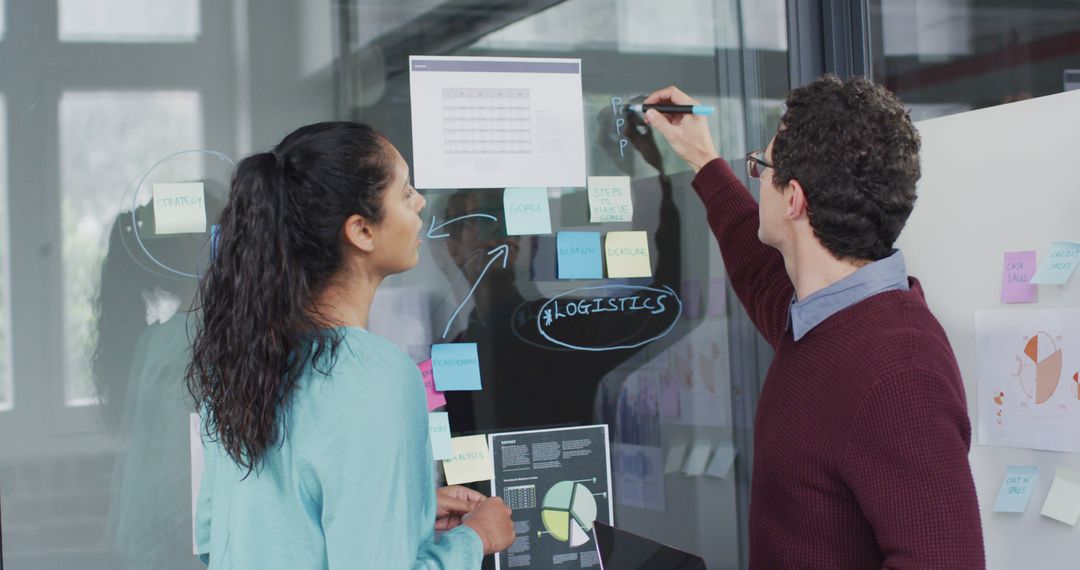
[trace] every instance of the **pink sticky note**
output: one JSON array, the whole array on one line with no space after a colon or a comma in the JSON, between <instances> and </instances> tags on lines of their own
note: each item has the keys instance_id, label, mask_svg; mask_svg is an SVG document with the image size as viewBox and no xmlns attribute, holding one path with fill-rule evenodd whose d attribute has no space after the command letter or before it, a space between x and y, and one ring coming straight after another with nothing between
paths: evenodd
<instances>
[{"instance_id":1,"label":"pink sticky note","mask_svg":"<svg viewBox=\"0 0 1080 570\"><path fill-rule=\"evenodd\" d=\"M679 383L677 378L671 375L665 374L660 377L661 384L660 399L660 411L663 416L672 417L677 417L679 414Z\"/></svg>"},{"instance_id":2,"label":"pink sticky note","mask_svg":"<svg viewBox=\"0 0 1080 570\"><path fill-rule=\"evenodd\" d=\"M1035 251L1020 251L1018 252L1005 252L1004 257L1001 297L1002 303L1029 303L1037 301L1038 287L1030 282L1037 269Z\"/></svg>"},{"instance_id":3,"label":"pink sticky note","mask_svg":"<svg viewBox=\"0 0 1080 570\"><path fill-rule=\"evenodd\" d=\"M696 319L701 317L701 282L696 279L683 281L682 290L683 314L684 318Z\"/></svg>"},{"instance_id":4,"label":"pink sticky note","mask_svg":"<svg viewBox=\"0 0 1080 570\"><path fill-rule=\"evenodd\" d=\"M444 394L435 389L434 380L432 369L432 360L428 359L418 365L423 377L427 399L428 407L429 411L445 405L446 401Z\"/></svg>"},{"instance_id":5,"label":"pink sticky note","mask_svg":"<svg viewBox=\"0 0 1080 570\"><path fill-rule=\"evenodd\" d=\"M724 316L726 313L726 282L725 278L713 278L709 280L708 293L708 305L707 312L708 316Z\"/></svg>"}]
</instances>

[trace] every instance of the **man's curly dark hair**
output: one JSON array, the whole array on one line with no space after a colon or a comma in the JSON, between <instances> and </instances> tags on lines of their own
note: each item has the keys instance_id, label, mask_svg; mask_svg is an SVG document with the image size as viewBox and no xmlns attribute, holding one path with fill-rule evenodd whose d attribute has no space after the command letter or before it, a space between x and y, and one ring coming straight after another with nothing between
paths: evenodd
<instances>
[{"instance_id":1,"label":"man's curly dark hair","mask_svg":"<svg viewBox=\"0 0 1080 570\"><path fill-rule=\"evenodd\" d=\"M902 103L883 87L859 76L843 81L832 75L826 75L791 92L786 101L786 108L773 144L774 185L780 189L796 178L805 192L810 224L819 240L837 259L875 261L890 255L895 241L912 211L916 198L915 185L920 176L919 150L921 141Z\"/></svg>"}]
</instances>

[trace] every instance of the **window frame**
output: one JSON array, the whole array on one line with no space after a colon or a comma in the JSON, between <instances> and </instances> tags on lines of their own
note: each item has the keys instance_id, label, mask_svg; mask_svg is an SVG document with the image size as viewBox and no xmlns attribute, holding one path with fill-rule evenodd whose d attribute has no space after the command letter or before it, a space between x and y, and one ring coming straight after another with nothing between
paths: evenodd
<instances>
[{"instance_id":1,"label":"window frame","mask_svg":"<svg viewBox=\"0 0 1080 570\"><path fill-rule=\"evenodd\" d=\"M233 21L248 18L246 2L219 3L199 1L200 34L193 43L117 43L60 41L58 2L6 3L6 32L0 41L0 59L13 63L0 78L0 91L7 97L7 133L25 133L22 144L7 148L9 211L26 214L9 218L10 253L7 266L20 268L5 275L7 296L20 302L9 311L10 350L12 387L18 399L13 409L0 413L0 431L22 435L0 444L0 453L32 451L35 439L77 435L85 437L49 442L58 453L88 449L86 437L105 448L113 445L102 431L97 405L68 407L65 400L67 389L63 360L55 355L62 347L65 327L61 214L60 137L59 102L65 91L192 91L199 94L204 148L231 151L242 139L237 109L248 112L243 75L238 76L236 68L246 66L246 48L236 42ZM52 34L36 34L36 30L51 30ZM15 192L19 188L32 188L36 191Z\"/></svg>"}]
</instances>

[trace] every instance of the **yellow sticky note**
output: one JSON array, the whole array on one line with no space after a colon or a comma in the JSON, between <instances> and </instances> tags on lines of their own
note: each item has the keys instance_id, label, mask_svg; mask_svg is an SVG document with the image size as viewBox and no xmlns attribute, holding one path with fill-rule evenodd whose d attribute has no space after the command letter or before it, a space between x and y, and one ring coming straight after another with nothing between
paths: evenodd
<instances>
[{"instance_id":1,"label":"yellow sticky note","mask_svg":"<svg viewBox=\"0 0 1080 570\"><path fill-rule=\"evenodd\" d=\"M648 234L644 231L620 231L616 232L609 232L606 237L605 250L608 268L608 278L648 277L652 276L649 252Z\"/></svg>"},{"instance_id":2,"label":"yellow sticky note","mask_svg":"<svg viewBox=\"0 0 1080 570\"><path fill-rule=\"evenodd\" d=\"M1043 506L1041 515L1075 526L1080 518L1080 472L1065 467L1057 466L1056 475Z\"/></svg>"},{"instance_id":3,"label":"yellow sticky note","mask_svg":"<svg viewBox=\"0 0 1080 570\"><path fill-rule=\"evenodd\" d=\"M452 458L443 461L443 466L446 478L447 484L452 485L494 479L493 465L489 453L486 435L470 435L451 439L452 453Z\"/></svg>"},{"instance_id":4,"label":"yellow sticky note","mask_svg":"<svg viewBox=\"0 0 1080 570\"><path fill-rule=\"evenodd\" d=\"M204 185L200 183L156 183L152 188L154 209L155 231L156 235L162 235L188 233L202 233L206 231L206 218L204 194Z\"/></svg>"},{"instance_id":5,"label":"yellow sticky note","mask_svg":"<svg viewBox=\"0 0 1080 570\"><path fill-rule=\"evenodd\" d=\"M594 223L601 222L628 222L633 220L633 209L631 193L631 181L629 176L591 176L587 179L590 210L590 221Z\"/></svg>"}]
</instances>

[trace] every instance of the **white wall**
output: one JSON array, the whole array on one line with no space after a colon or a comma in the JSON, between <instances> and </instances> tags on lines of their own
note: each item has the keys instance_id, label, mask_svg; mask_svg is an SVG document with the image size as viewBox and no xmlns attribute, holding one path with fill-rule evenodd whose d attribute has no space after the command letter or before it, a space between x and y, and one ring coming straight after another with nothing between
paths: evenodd
<instances>
[{"instance_id":1,"label":"white wall","mask_svg":"<svg viewBox=\"0 0 1080 570\"><path fill-rule=\"evenodd\" d=\"M1003 252L1036 249L1041 262L1053 240L1080 241L1080 178L1077 170L1080 142L1080 92L1055 95L916 123L922 136L922 176L916 208L898 244L907 259L909 273L922 281L931 308L946 329L962 371L973 426L977 425L978 407L973 313L977 310L1006 308L1014 310L1080 307L1080 277L1063 286L1040 286L1038 303L1006 306L999 301ZM1080 454L974 445L970 456L981 509L988 569L1046 568L1076 568L1079 529L1039 515L1057 465L1080 469ZM1025 513L1020 514L992 513L993 504L1008 465L1038 465L1041 477ZM1080 348L1080 339L1066 339L1075 350Z\"/></svg>"}]
</instances>

